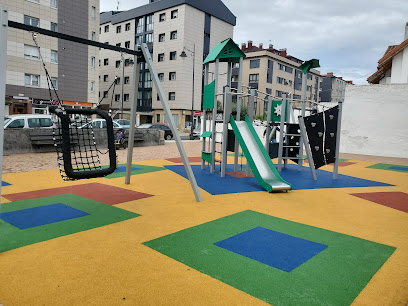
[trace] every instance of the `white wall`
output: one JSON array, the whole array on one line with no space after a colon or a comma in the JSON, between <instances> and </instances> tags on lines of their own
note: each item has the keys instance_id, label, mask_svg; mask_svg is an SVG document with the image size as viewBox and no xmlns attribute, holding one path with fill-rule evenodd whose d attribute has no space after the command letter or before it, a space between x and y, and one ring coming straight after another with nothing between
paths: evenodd
<instances>
[{"instance_id":1,"label":"white wall","mask_svg":"<svg viewBox=\"0 0 408 306\"><path fill-rule=\"evenodd\" d=\"M408 83L408 47L405 48L405 49L394 57L392 61L391 76L391 83L395 84L396 83Z\"/></svg>"},{"instance_id":2,"label":"white wall","mask_svg":"<svg viewBox=\"0 0 408 306\"><path fill-rule=\"evenodd\" d=\"M408 84L392 84L390 85L379 85L347 86L343 108L342 128L341 135L340 152L346 153L393 157L408 158Z\"/></svg>"}]
</instances>

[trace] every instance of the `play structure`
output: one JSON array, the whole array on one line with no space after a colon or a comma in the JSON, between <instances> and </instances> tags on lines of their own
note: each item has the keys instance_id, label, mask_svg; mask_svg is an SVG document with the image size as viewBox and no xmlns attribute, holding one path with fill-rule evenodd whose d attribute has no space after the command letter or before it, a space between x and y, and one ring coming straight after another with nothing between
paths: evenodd
<instances>
[{"instance_id":1,"label":"play structure","mask_svg":"<svg viewBox=\"0 0 408 306\"><path fill-rule=\"evenodd\" d=\"M62 105L49 75L44 60L40 57L45 71L51 100L53 101L51 87L56 95L56 106L49 109L59 117L59 126L54 135L55 146L57 150L61 175L65 180L93 178L105 176L116 170L116 155L114 133L111 115L99 109L65 109ZM166 116L169 120L168 124L173 133L177 146L197 202L203 201L201 195L178 132L175 126L167 100L159 80L147 45L137 46L132 50L60 33L24 24L9 20L7 7L3 7L1 13L0 39L2 48L0 54L0 107L1 111L0 118L0 124L4 126L5 93L6 77L8 27L31 32L35 43L39 49L35 37L40 34L81 44L115 51L134 56L133 83L133 102L131 106L131 121L129 133L129 145L128 149L125 184L130 184L130 180L135 129L137 96L139 77L139 63L144 62L150 71ZM110 163L107 169L101 166L99 159L100 150L97 149L90 119L97 116L106 120L107 128L108 151ZM80 126L75 122L70 121L72 116L85 119L85 124ZM3 141L0 145L0 165L2 164L3 148ZM4 127L0 132L0 138L4 139Z\"/></svg>"},{"instance_id":2,"label":"play structure","mask_svg":"<svg viewBox=\"0 0 408 306\"><path fill-rule=\"evenodd\" d=\"M246 175L248 176L251 170L260 185L269 192L291 190L291 185L282 178L279 173L282 169L287 167L287 161L292 160L298 164L298 170L302 171L303 159L303 146L304 148L313 180L317 179L315 169L330 163L335 163L333 178L337 178L339 149L341 114L341 103L336 107L319 112L318 110L326 107L314 101L305 101L306 91L307 74L310 69L318 66L318 61L314 59L306 62L298 68L303 71L302 100L289 99L284 95L280 97L273 97L269 94L248 87L248 92L244 92L242 88L242 69L239 70L237 88L231 88L231 74L233 65L238 63L241 69L245 55L230 38L213 48L203 63L205 67L203 110L203 118L202 169L206 169L206 162L213 174L216 170L216 164L219 164L220 173L221 177L225 177L228 151L234 152L234 172L238 172L238 163L239 155L244 155L246 159ZM263 145L253 126L255 100L264 101L267 105L267 117L266 144ZM219 71L220 63L227 63L227 85L223 87L223 93L219 92ZM244 97L247 101L245 118L241 121L241 108ZM214 80L209 84L210 65L214 65ZM270 158L278 158L277 170ZM275 142L272 136L276 135L279 130L279 142ZM299 117L295 118L295 110L299 112ZM217 129L217 123L222 126L222 129ZM264 94L264 99L260 99L260 94ZM242 153L238 152L240 146ZM223 100L220 108L220 100Z\"/></svg>"}]
</instances>

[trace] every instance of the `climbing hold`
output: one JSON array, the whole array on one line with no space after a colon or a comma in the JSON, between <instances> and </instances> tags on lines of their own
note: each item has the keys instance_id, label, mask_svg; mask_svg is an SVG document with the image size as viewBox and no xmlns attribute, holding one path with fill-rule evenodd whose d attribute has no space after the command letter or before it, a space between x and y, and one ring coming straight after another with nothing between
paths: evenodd
<instances>
[{"instance_id":1,"label":"climbing hold","mask_svg":"<svg viewBox=\"0 0 408 306\"><path fill-rule=\"evenodd\" d=\"M334 137L335 133L330 133L330 136L333 137Z\"/></svg>"},{"instance_id":2,"label":"climbing hold","mask_svg":"<svg viewBox=\"0 0 408 306\"><path fill-rule=\"evenodd\" d=\"M315 150L318 151L319 151L320 146L319 148L319 146L315 146Z\"/></svg>"},{"instance_id":3,"label":"climbing hold","mask_svg":"<svg viewBox=\"0 0 408 306\"><path fill-rule=\"evenodd\" d=\"M318 132L319 137L322 137L323 136L323 132Z\"/></svg>"},{"instance_id":4,"label":"climbing hold","mask_svg":"<svg viewBox=\"0 0 408 306\"><path fill-rule=\"evenodd\" d=\"M326 149L326 153L330 153L331 150L330 149Z\"/></svg>"},{"instance_id":5,"label":"climbing hold","mask_svg":"<svg viewBox=\"0 0 408 306\"><path fill-rule=\"evenodd\" d=\"M311 125L313 128L316 126L316 123L312 122Z\"/></svg>"},{"instance_id":6,"label":"climbing hold","mask_svg":"<svg viewBox=\"0 0 408 306\"><path fill-rule=\"evenodd\" d=\"M329 115L330 120L334 119L334 115Z\"/></svg>"}]
</instances>

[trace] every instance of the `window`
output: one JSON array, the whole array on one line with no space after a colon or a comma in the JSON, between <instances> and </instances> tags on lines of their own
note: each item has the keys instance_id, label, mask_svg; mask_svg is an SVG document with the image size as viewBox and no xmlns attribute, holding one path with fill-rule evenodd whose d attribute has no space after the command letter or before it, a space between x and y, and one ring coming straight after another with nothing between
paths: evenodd
<instances>
[{"instance_id":1,"label":"window","mask_svg":"<svg viewBox=\"0 0 408 306\"><path fill-rule=\"evenodd\" d=\"M104 32L106 33L109 32L109 25L106 25L104 28Z\"/></svg>"},{"instance_id":2,"label":"window","mask_svg":"<svg viewBox=\"0 0 408 306\"><path fill-rule=\"evenodd\" d=\"M135 41L136 45L141 45L143 42L143 36L136 36L136 43Z\"/></svg>"},{"instance_id":3,"label":"window","mask_svg":"<svg viewBox=\"0 0 408 306\"><path fill-rule=\"evenodd\" d=\"M120 77L116 77L115 82L117 85L120 84L120 80L121 82Z\"/></svg>"},{"instance_id":4,"label":"window","mask_svg":"<svg viewBox=\"0 0 408 306\"><path fill-rule=\"evenodd\" d=\"M58 25L56 23L52 23L51 21L51 31L58 32Z\"/></svg>"},{"instance_id":5,"label":"window","mask_svg":"<svg viewBox=\"0 0 408 306\"><path fill-rule=\"evenodd\" d=\"M170 51L170 60L176 60L177 56L177 52L176 51L172 51L171 53Z\"/></svg>"},{"instance_id":6,"label":"window","mask_svg":"<svg viewBox=\"0 0 408 306\"><path fill-rule=\"evenodd\" d=\"M250 67L251 69L255 68L259 68L260 66L260 60L258 59L254 60L250 60Z\"/></svg>"},{"instance_id":7,"label":"window","mask_svg":"<svg viewBox=\"0 0 408 306\"><path fill-rule=\"evenodd\" d=\"M307 75L307 79L309 80L313 80L313 76L309 73Z\"/></svg>"},{"instance_id":8,"label":"window","mask_svg":"<svg viewBox=\"0 0 408 306\"><path fill-rule=\"evenodd\" d=\"M150 34L145 34L145 40L144 38L145 43L152 43L153 41L153 33L148 33Z\"/></svg>"},{"instance_id":9,"label":"window","mask_svg":"<svg viewBox=\"0 0 408 306\"><path fill-rule=\"evenodd\" d=\"M119 60L118 59L115 63L115 67L117 68L121 67L120 66L121 61Z\"/></svg>"},{"instance_id":10,"label":"window","mask_svg":"<svg viewBox=\"0 0 408 306\"><path fill-rule=\"evenodd\" d=\"M143 33L144 31L144 17L141 17L137 19L137 24L136 22L137 26L136 33Z\"/></svg>"},{"instance_id":11,"label":"window","mask_svg":"<svg viewBox=\"0 0 408 306\"><path fill-rule=\"evenodd\" d=\"M174 19L178 17L178 10L177 9L172 11L171 12L171 19Z\"/></svg>"},{"instance_id":12,"label":"window","mask_svg":"<svg viewBox=\"0 0 408 306\"><path fill-rule=\"evenodd\" d=\"M125 48L128 48L129 50L130 46L130 41L126 41L125 44Z\"/></svg>"},{"instance_id":13,"label":"window","mask_svg":"<svg viewBox=\"0 0 408 306\"><path fill-rule=\"evenodd\" d=\"M110 65L109 64L109 59L107 58L105 59L104 60L104 66Z\"/></svg>"},{"instance_id":14,"label":"window","mask_svg":"<svg viewBox=\"0 0 408 306\"><path fill-rule=\"evenodd\" d=\"M37 18L32 17L28 16L24 16L24 24L33 26L35 27L39 27L39 19Z\"/></svg>"},{"instance_id":15,"label":"window","mask_svg":"<svg viewBox=\"0 0 408 306\"><path fill-rule=\"evenodd\" d=\"M165 33L161 33L163 34L159 34L159 42L164 42L165 40Z\"/></svg>"},{"instance_id":16,"label":"window","mask_svg":"<svg viewBox=\"0 0 408 306\"><path fill-rule=\"evenodd\" d=\"M91 81L91 85L90 90L91 92L95 92L95 81Z\"/></svg>"},{"instance_id":17,"label":"window","mask_svg":"<svg viewBox=\"0 0 408 306\"><path fill-rule=\"evenodd\" d=\"M103 96L105 99L108 95L108 91L104 91L103 94Z\"/></svg>"},{"instance_id":18,"label":"window","mask_svg":"<svg viewBox=\"0 0 408 306\"><path fill-rule=\"evenodd\" d=\"M176 72L170 72L169 75L169 80L172 80L170 81L175 80L176 80Z\"/></svg>"},{"instance_id":19,"label":"window","mask_svg":"<svg viewBox=\"0 0 408 306\"><path fill-rule=\"evenodd\" d=\"M249 83L257 83L259 79L259 74L250 74L249 77Z\"/></svg>"},{"instance_id":20,"label":"window","mask_svg":"<svg viewBox=\"0 0 408 306\"><path fill-rule=\"evenodd\" d=\"M120 101L120 94L116 94L115 97L115 101L118 102Z\"/></svg>"},{"instance_id":21,"label":"window","mask_svg":"<svg viewBox=\"0 0 408 306\"><path fill-rule=\"evenodd\" d=\"M174 101L175 99L175 92L169 92L168 98L169 96L168 100Z\"/></svg>"},{"instance_id":22,"label":"window","mask_svg":"<svg viewBox=\"0 0 408 306\"><path fill-rule=\"evenodd\" d=\"M31 2L35 2L39 3L39 0L30 0Z\"/></svg>"},{"instance_id":23,"label":"window","mask_svg":"<svg viewBox=\"0 0 408 306\"><path fill-rule=\"evenodd\" d=\"M25 74L25 84L26 86L30 86L39 87L40 85L40 76L38 75Z\"/></svg>"},{"instance_id":24,"label":"window","mask_svg":"<svg viewBox=\"0 0 408 306\"><path fill-rule=\"evenodd\" d=\"M160 114L156 114L156 122L159 123L160 121ZM157 99L158 101L160 100L158 99ZM159 97L158 96L158 98L159 98Z\"/></svg>"},{"instance_id":25,"label":"window","mask_svg":"<svg viewBox=\"0 0 408 306\"><path fill-rule=\"evenodd\" d=\"M284 92L277 90L276 91L276 96L279 97L283 97L281 96L286 95L286 97L290 97L289 93L288 92Z\"/></svg>"},{"instance_id":26,"label":"window","mask_svg":"<svg viewBox=\"0 0 408 306\"><path fill-rule=\"evenodd\" d=\"M131 27L131 24L130 23L126 23L125 26L125 31L129 31Z\"/></svg>"},{"instance_id":27,"label":"window","mask_svg":"<svg viewBox=\"0 0 408 306\"><path fill-rule=\"evenodd\" d=\"M172 40L177 39L177 31L172 31L170 35L170 39Z\"/></svg>"},{"instance_id":28,"label":"window","mask_svg":"<svg viewBox=\"0 0 408 306\"><path fill-rule=\"evenodd\" d=\"M158 93L157 96L157 101L160 101L160 98Z\"/></svg>"},{"instance_id":29,"label":"window","mask_svg":"<svg viewBox=\"0 0 408 306\"><path fill-rule=\"evenodd\" d=\"M96 34L93 30L91 34L91 39L92 41L96 41Z\"/></svg>"},{"instance_id":30,"label":"window","mask_svg":"<svg viewBox=\"0 0 408 306\"><path fill-rule=\"evenodd\" d=\"M279 63L278 66L279 70L285 71L286 72L291 73L293 72L293 68Z\"/></svg>"},{"instance_id":31,"label":"window","mask_svg":"<svg viewBox=\"0 0 408 306\"><path fill-rule=\"evenodd\" d=\"M158 73L158 77L160 81L163 81L164 79L164 73Z\"/></svg>"},{"instance_id":32,"label":"window","mask_svg":"<svg viewBox=\"0 0 408 306\"><path fill-rule=\"evenodd\" d=\"M117 47L121 47L121 43L117 43L116 45Z\"/></svg>"},{"instance_id":33,"label":"window","mask_svg":"<svg viewBox=\"0 0 408 306\"><path fill-rule=\"evenodd\" d=\"M159 55L158 53L158 62L160 62L164 61L164 53L160 53Z\"/></svg>"},{"instance_id":34,"label":"window","mask_svg":"<svg viewBox=\"0 0 408 306\"><path fill-rule=\"evenodd\" d=\"M40 58L39 53L39 51L37 47L28 45L24 45L24 56L25 58L34 59L38 59Z\"/></svg>"},{"instance_id":35,"label":"window","mask_svg":"<svg viewBox=\"0 0 408 306\"><path fill-rule=\"evenodd\" d=\"M152 88L152 76L150 72L151 71L145 71L144 88Z\"/></svg>"},{"instance_id":36,"label":"window","mask_svg":"<svg viewBox=\"0 0 408 306\"><path fill-rule=\"evenodd\" d=\"M124 99L125 103L127 101L129 101L129 94L124 94Z\"/></svg>"},{"instance_id":37,"label":"window","mask_svg":"<svg viewBox=\"0 0 408 306\"><path fill-rule=\"evenodd\" d=\"M159 16L159 22L162 22L166 20L166 14L165 13L161 13Z\"/></svg>"},{"instance_id":38,"label":"window","mask_svg":"<svg viewBox=\"0 0 408 306\"><path fill-rule=\"evenodd\" d=\"M103 77L103 81L106 82L108 81L108 75L104 75Z\"/></svg>"},{"instance_id":39,"label":"window","mask_svg":"<svg viewBox=\"0 0 408 306\"><path fill-rule=\"evenodd\" d=\"M125 67L127 67L132 64L133 64L133 60L127 59L126 58L124 65L125 63Z\"/></svg>"},{"instance_id":40,"label":"window","mask_svg":"<svg viewBox=\"0 0 408 306\"><path fill-rule=\"evenodd\" d=\"M57 8L58 6L57 0L51 0L50 2L50 6L53 8Z\"/></svg>"},{"instance_id":41,"label":"window","mask_svg":"<svg viewBox=\"0 0 408 306\"><path fill-rule=\"evenodd\" d=\"M121 26L117 26L116 29L116 33L118 33L116 34L121 33Z\"/></svg>"},{"instance_id":42,"label":"window","mask_svg":"<svg viewBox=\"0 0 408 306\"><path fill-rule=\"evenodd\" d=\"M153 15L149 15L147 16L146 17L146 27L145 31L153 31L154 23L153 25L154 17Z\"/></svg>"},{"instance_id":43,"label":"window","mask_svg":"<svg viewBox=\"0 0 408 306\"><path fill-rule=\"evenodd\" d=\"M300 78L301 80L302 76L302 72L299 70L295 70L295 76L296 78Z\"/></svg>"},{"instance_id":44,"label":"window","mask_svg":"<svg viewBox=\"0 0 408 306\"><path fill-rule=\"evenodd\" d=\"M128 76L127 75L124 79L124 84L129 84L130 82L130 80Z\"/></svg>"},{"instance_id":45,"label":"window","mask_svg":"<svg viewBox=\"0 0 408 306\"><path fill-rule=\"evenodd\" d=\"M284 78L278 77L277 78L277 83L279 84L288 85L292 86L292 82L290 79L289 81Z\"/></svg>"},{"instance_id":46,"label":"window","mask_svg":"<svg viewBox=\"0 0 408 306\"><path fill-rule=\"evenodd\" d=\"M92 19L96 19L96 7L94 6L92 6L91 11L91 17Z\"/></svg>"},{"instance_id":47,"label":"window","mask_svg":"<svg viewBox=\"0 0 408 306\"><path fill-rule=\"evenodd\" d=\"M28 121L28 125L30 128L41 127L51 127L53 124L51 119L49 118L30 118L26 121Z\"/></svg>"}]
</instances>

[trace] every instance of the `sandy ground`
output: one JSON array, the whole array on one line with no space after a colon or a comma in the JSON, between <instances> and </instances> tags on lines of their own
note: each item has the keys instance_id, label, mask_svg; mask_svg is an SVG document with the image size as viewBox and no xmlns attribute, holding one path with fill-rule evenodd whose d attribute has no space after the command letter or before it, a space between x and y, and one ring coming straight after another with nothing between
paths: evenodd
<instances>
[{"instance_id":1,"label":"sandy ground","mask_svg":"<svg viewBox=\"0 0 408 306\"><path fill-rule=\"evenodd\" d=\"M51 169L57 169L58 167L56 153L52 152L53 153L42 153L20 154L16 154L3 157L3 173L12 173ZM166 141L164 146L139 147L135 147L133 151L133 161L150 160L180 157L175 141ZM341 154L341 158L357 160L361 160L392 164L404 165L408 166L408 159L372 156L365 155L345 154ZM200 156L202 142L195 140L197 141L183 141L184 147L188 156ZM127 157L127 150L122 149L117 151L118 157L120 163L126 163ZM102 165L103 164L108 164L108 159L107 155L100 155Z\"/></svg>"}]
</instances>

